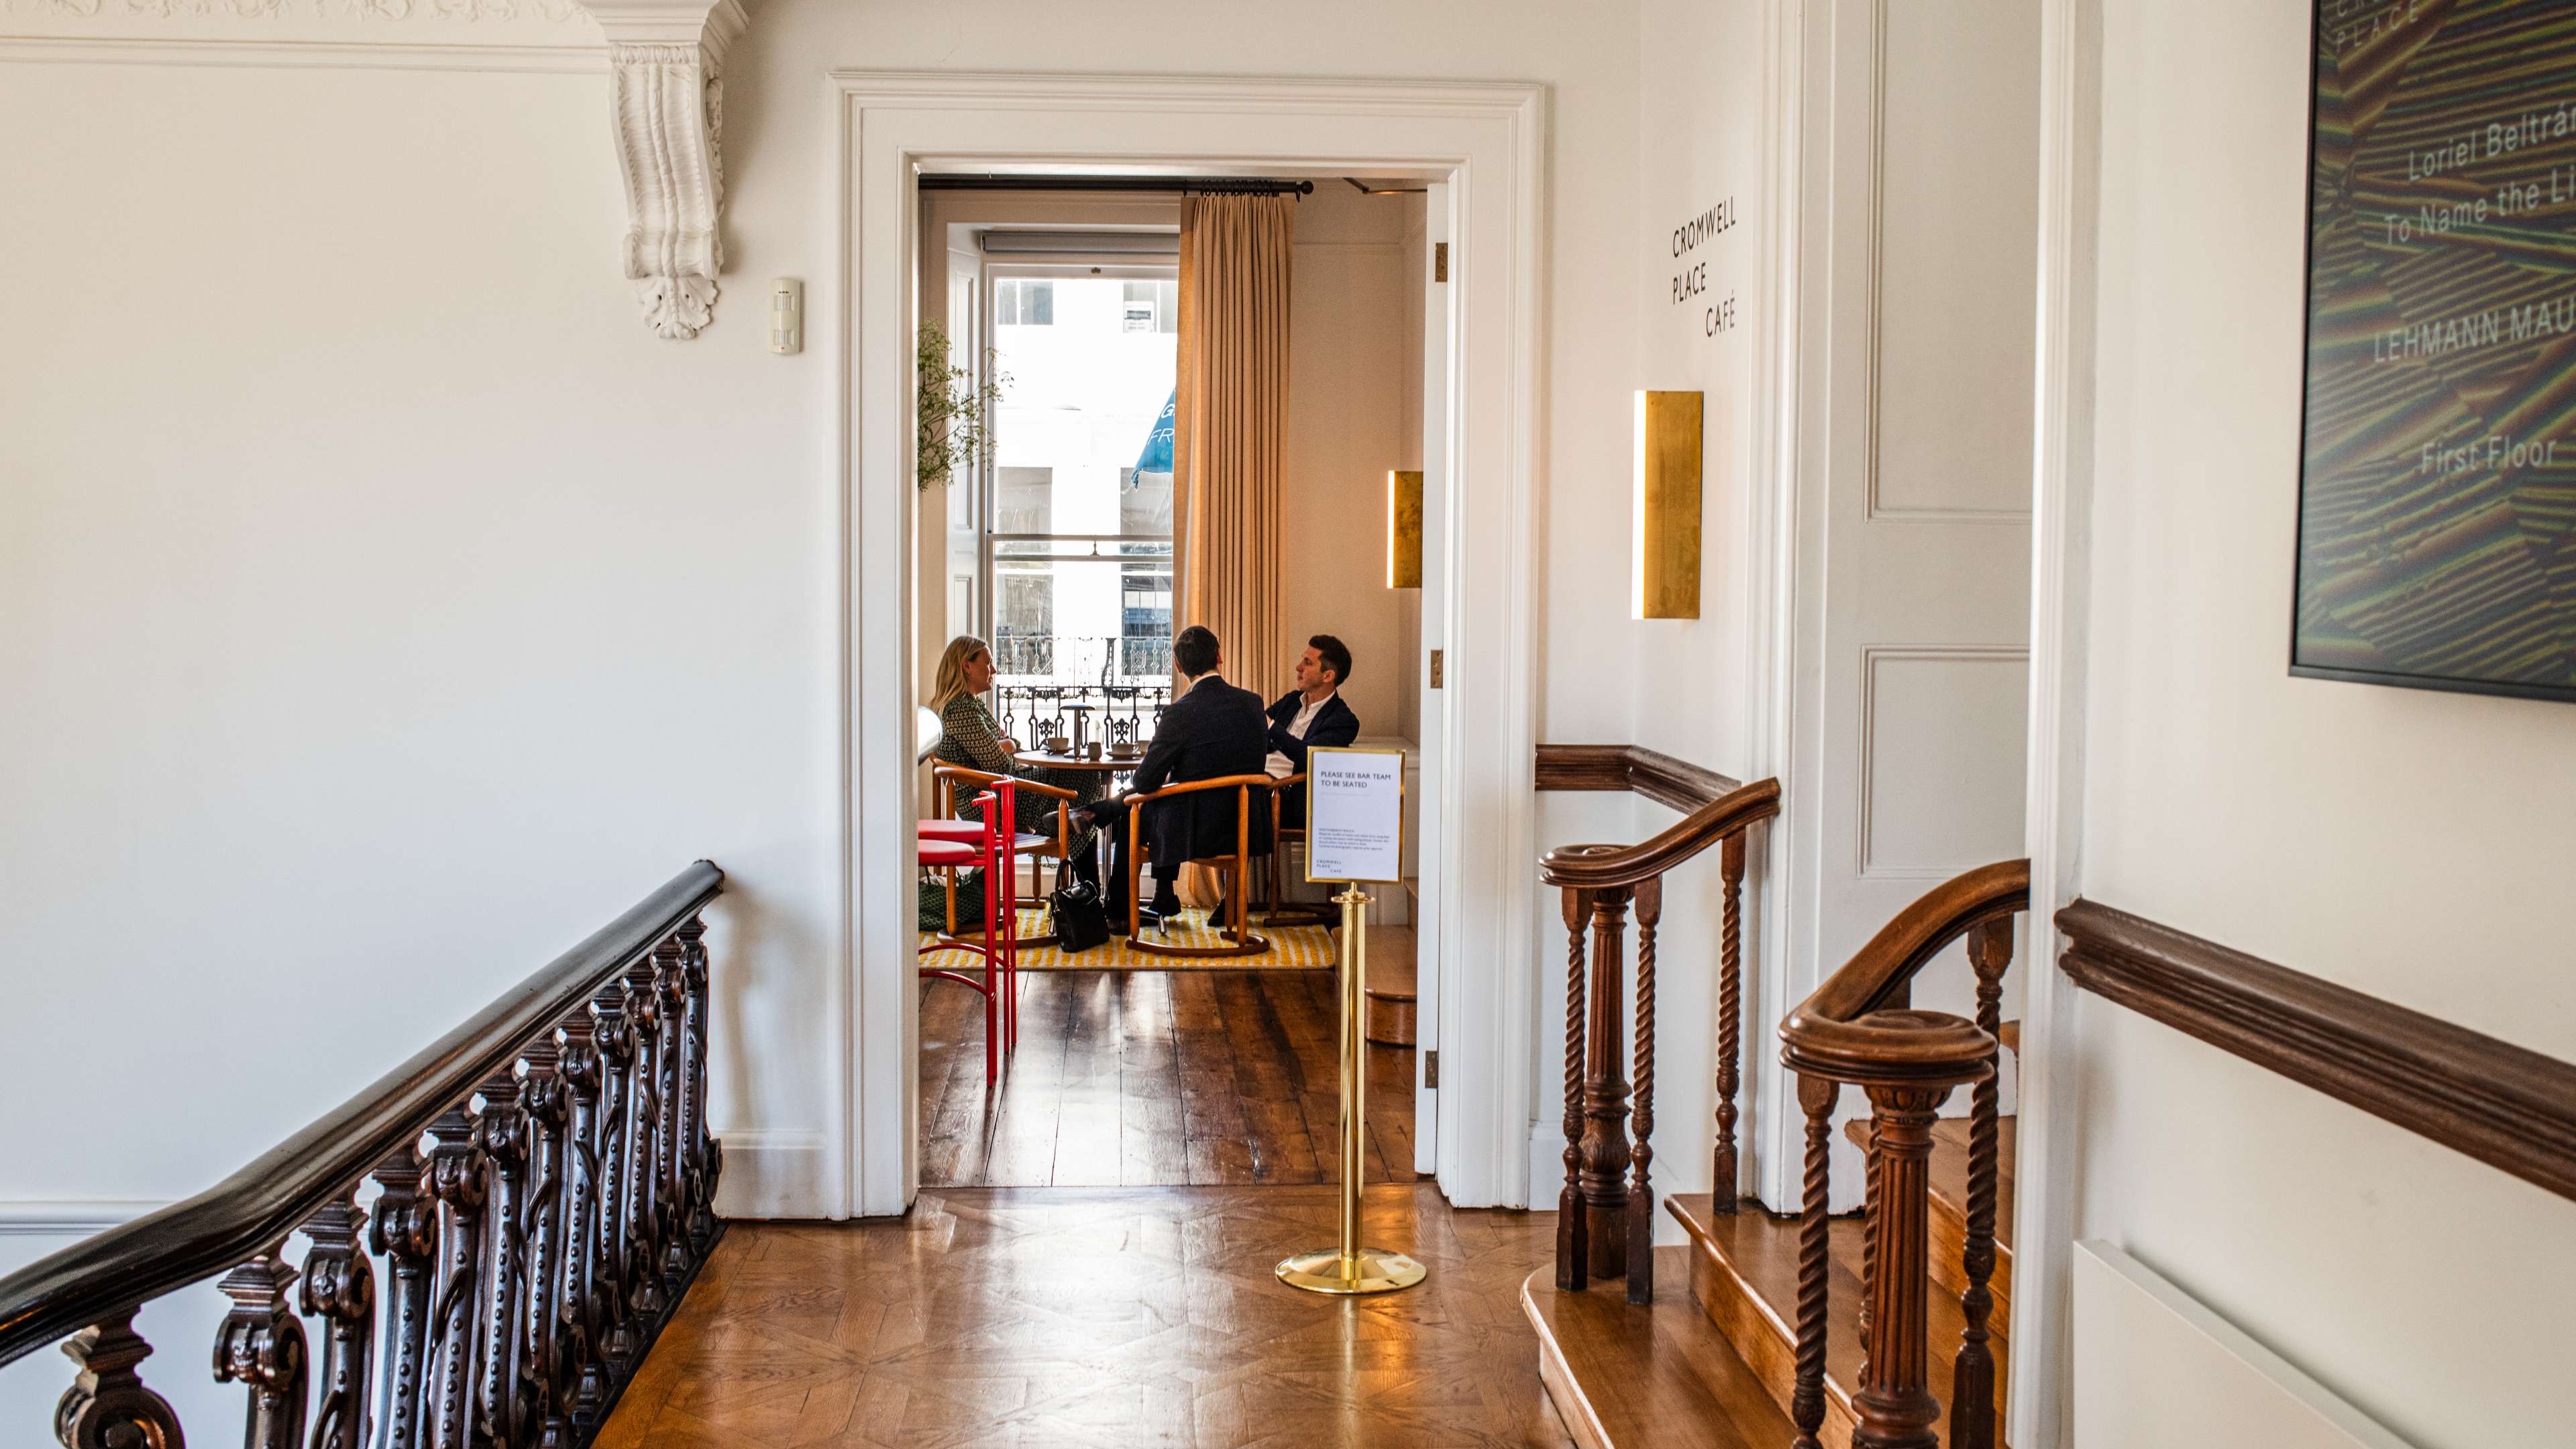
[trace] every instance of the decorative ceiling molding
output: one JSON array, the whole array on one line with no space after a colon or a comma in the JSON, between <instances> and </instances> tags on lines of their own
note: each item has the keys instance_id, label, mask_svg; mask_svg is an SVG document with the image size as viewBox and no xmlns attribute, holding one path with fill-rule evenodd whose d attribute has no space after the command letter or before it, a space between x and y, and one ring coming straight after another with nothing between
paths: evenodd
<instances>
[{"instance_id":1,"label":"decorative ceiling molding","mask_svg":"<svg viewBox=\"0 0 2576 1449\"><path fill-rule=\"evenodd\" d=\"M0 32L12 38L132 39L174 43L192 40L400 44L435 36L465 42L596 44L596 29L577 0L0 0Z\"/></svg>"},{"instance_id":2,"label":"decorative ceiling molding","mask_svg":"<svg viewBox=\"0 0 2576 1449\"><path fill-rule=\"evenodd\" d=\"M665 339L693 339L711 320L722 262L721 65L725 52L748 24L740 0L586 0L610 42L615 140L629 208L622 260L650 326Z\"/></svg>"}]
</instances>

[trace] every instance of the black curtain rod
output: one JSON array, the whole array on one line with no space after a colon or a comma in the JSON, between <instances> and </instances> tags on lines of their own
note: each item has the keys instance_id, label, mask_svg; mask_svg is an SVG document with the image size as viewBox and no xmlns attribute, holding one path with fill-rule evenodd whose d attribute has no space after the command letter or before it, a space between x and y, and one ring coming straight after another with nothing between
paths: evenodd
<instances>
[{"instance_id":1,"label":"black curtain rod","mask_svg":"<svg viewBox=\"0 0 2576 1449\"><path fill-rule=\"evenodd\" d=\"M1196 192L1227 194L1311 194L1315 184L1310 180L1150 176L1067 176L1057 175L925 173L918 178L921 190L959 191Z\"/></svg>"}]
</instances>

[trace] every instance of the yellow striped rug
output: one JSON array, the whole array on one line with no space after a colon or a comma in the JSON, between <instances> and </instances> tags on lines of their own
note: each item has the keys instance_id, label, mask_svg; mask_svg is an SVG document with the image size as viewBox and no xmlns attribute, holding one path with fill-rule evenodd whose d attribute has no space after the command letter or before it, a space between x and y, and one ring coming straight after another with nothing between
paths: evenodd
<instances>
[{"instance_id":1,"label":"yellow striped rug","mask_svg":"<svg viewBox=\"0 0 2576 1449\"><path fill-rule=\"evenodd\" d=\"M1271 950L1254 955L1195 958L1162 956L1134 950L1124 935L1113 935L1106 943L1069 955L1053 945L1020 948L1019 966L1026 971L1172 971L1311 970L1335 968L1338 957L1333 931L1321 925L1262 925L1255 919L1250 929L1271 941ZM1183 946L1212 946L1224 943L1222 935L1208 924L1205 912L1192 910L1172 920L1168 936L1156 933L1150 923L1144 928L1148 939ZM982 965L981 957L971 952L948 950L921 955L921 966L975 973ZM1042 933L1047 923L1041 910L1024 909L1019 928L1026 934ZM930 945L934 937L923 932L918 944Z\"/></svg>"}]
</instances>

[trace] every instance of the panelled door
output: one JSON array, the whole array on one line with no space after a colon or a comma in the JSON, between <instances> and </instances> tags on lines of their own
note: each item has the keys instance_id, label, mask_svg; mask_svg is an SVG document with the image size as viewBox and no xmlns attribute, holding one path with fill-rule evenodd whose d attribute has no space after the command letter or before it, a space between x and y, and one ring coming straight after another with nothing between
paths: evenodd
<instances>
[{"instance_id":1,"label":"panelled door","mask_svg":"<svg viewBox=\"0 0 2576 1449\"><path fill-rule=\"evenodd\" d=\"M2039 26L2037 0L1948 5L1837 0L1815 11L1829 35L1810 34L1810 82L1830 88L1808 106L1811 167L1802 189L1803 325L1810 364L1801 380L1800 543L1791 802L1793 833L1786 1009L1931 885L1976 865L2021 855L2029 614ZM1973 996L1960 948L1920 978L1916 1005L1973 1014ZM1762 1173L1773 1206L1795 1203L1795 1155L1773 1151ZM1856 1152L1835 1167L1836 1187L1863 1182ZM1794 1097L1776 1078L1771 1103Z\"/></svg>"}]
</instances>

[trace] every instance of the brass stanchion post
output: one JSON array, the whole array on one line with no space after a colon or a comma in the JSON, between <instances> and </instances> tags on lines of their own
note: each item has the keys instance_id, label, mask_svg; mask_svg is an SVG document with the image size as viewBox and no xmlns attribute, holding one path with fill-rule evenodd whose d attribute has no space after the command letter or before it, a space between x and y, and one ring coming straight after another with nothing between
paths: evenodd
<instances>
[{"instance_id":1,"label":"brass stanchion post","mask_svg":"<svg viewBox=\"0 0 2576 1449\"><path fill-rule=\"evenodd\" d=\"M1354 883L1333 899L1342 907L1340 1076L1340 1235L1337 1247L1295 1254L1277 1264L1276 1275L1291 1287L1331 1295L1359 1295L1397 1290L1419 1284L1427 1274L1423 1265L1406 1255L1360 1245L1364 1154L1366 1063L1365 1020L1365 908L1371 897Z\"/></svg>"}]
</instances>

